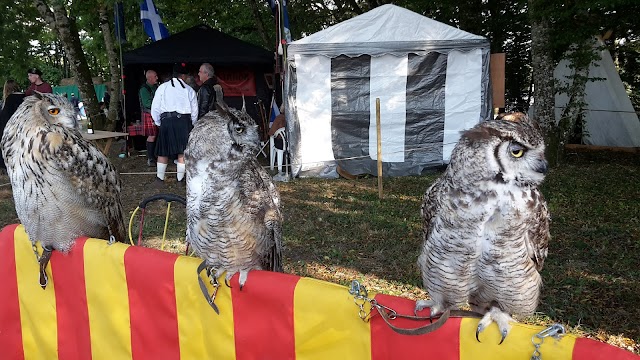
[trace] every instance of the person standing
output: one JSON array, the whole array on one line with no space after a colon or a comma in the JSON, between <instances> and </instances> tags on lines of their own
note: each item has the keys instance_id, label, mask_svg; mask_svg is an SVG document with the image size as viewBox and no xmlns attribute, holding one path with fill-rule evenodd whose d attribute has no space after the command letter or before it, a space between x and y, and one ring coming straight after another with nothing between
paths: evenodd
<instances>
[{"instance_id":1,"label":"person standing","mask_svg":"<svg viewBox=\"0 0 640 360\"><path fill-rule=\"evenodd\" d=\"M169 158L177 156L177 178L178 182L184 181L185 172L184 153L188 142L189 132L192 126L198 120L198 106L196 94L192 88L185 83L188 72L184 63L174 65L174 74L172 78L158 87L151 106L151 114L155 124L160 128L156 148L158 157L157 164L157 176L153 184L157 189L164 186L165 174Z\"/></svg>"},{"instance_id":2,"label":"person standing","mask_svg":"<svg viewBox=\"0 0 640 360\"><path fill-rule=\"evenodd\" d=\"M77 109L75 110L79 110L79 100L75 95L75 93L71 93L71 96L70 101L72 105Z\"/></svg>"},{"instance_id":3,"label":"person standing","mask_svg":"<svg viewBox=\"0 0 640 360\"><path fill-rule=\"evenodd\" d=\"M19 106L23 101L25 94L20 92L18 83L14 79L10 79L5 82L3 90L3 97L4 103L1 111L0 112L0 138L1 138L6 125ZM2 154L0 150L0 172L6 172L6 168Z\"/></svg>"},{"instance_id":4,"label":"person standing","mask_svg":"<svg viewBox=\"0 0 640 360\"><path fill-rule=\"evenodd\" d=\"M25 92L25 96L29 96L34 94L34 90L43 93L52 93L53 91L51 85L42 79L42 72L38 69L34 67L28 70L28 78L31 83L29 87Z\"/></svg>"},{"instance_id":5,"label":"person standing","mask_svg":"<svg viewBox=\"0 0 640 360\"><path fill-rule=\"evenodd\" d=\"M217 79L214 73L214 69L212 65L208 63L203 63L199 69L198 76L202 83L202 84L198 91L198 118L202 117L207 113L215 109L216 98L216 94L213 87L218 83Z\"/></svg>"},{"instance_id":6,"label":"person standing","mask_svg":"<svg viewBox=\"0 0 640 360\"><path fill-rule=\"evenodd\" d=\"M152 102L158 87L158 76L155 70L148 70L145 72L146 82L139 90L139 99L142 117L142 135L147 137L146 141L147 157L147 165L151 167L156 165L156 155L155 151L156 145L156 139L158 132L157 126L154 123L151 113Z\"/></svg>"}]
</instances>

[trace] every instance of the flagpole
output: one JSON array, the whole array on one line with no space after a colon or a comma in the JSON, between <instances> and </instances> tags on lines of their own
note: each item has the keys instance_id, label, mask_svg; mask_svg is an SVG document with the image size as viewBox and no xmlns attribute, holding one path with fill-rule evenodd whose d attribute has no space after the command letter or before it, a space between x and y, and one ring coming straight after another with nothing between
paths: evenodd
<instances>
[{"instance_id":1,"label":"flagpole","mask_svg":"<svg viewBox=\"0 0 640 360\"><path fill-rule=\"evenodd\" d=\"M122 110L124 129L122 130L127 130L127 118L125 109L126 109L125 105L126 99L126 93L124 87L124 68L122 50L122 41L119 41L119 47L120 67L121 75L120 86L120 90L122 97L122 101L120 102L121 112ZM127 131L122 131L125 132Z\"/></svg>"}]
</instances>

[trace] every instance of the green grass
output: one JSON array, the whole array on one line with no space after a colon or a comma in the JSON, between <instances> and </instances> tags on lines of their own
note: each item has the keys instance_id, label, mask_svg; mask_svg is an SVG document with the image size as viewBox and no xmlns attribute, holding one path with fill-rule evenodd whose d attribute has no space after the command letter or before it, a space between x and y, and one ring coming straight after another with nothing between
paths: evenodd
<instances>
[{"instance_id":1,"label":"green grass","mask_svg":"<svg viewBox=\"0 0 640 360\"><path fill-rule=\"evenodd\" d=\"M552 215L549 255L542 273L544 283L541 302L535 315L522 321L537 324L562 323L576 334L596 338L640 354L640 306L640 207L640 158L636 155L573 155L565 164L550 171L542 188ZM421 242L420 237L421 222L419 212L422 195L438 174L417 177L384 178L384 199L378 199L377 178L350 180L297 179L288 183L277 183L282 197L284 217L285 271L347 285L353 278L361 281L369 290L416 299L425 297L416 263ZM159 203L149 208L145 221L144 245L159 248L164 224L165 204ZM184 254L184 209L179 205L174 205L165 250ZM153 193L141 185L152 177L142 179L124 176L125 207L130 214L140 199ZM0 220L3 225L17 221L9 192L0 188ZM134 225L133 235L137 240L137 230ZM139 186L127 185L134 181Z\"/></svg>"}]
</instances>

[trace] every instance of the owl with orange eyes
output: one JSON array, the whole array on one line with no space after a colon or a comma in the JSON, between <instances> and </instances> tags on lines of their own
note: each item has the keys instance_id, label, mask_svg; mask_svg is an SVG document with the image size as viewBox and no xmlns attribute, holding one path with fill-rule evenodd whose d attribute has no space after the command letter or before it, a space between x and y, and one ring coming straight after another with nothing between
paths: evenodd
<instances>
[{"instance_id":1,"label":"owl with orange eyes","mask_svg":"<svg viewBox=\"0 0 640 360\"><path fill-rule=\"evenodd\" d=\"M36 92L33 96L27 97L7 123L0 143L12 189L17 214L32 244L40 241L44 251L38 260L40 267L40 285L45 288L48 280L46 267L53 250L69 252L78 237L89 237L124 242L126 237L120 193L121 185L119 174L106 156L91 143L82 137L76 109L64 96Z\"/></svg>"}]
</instances>

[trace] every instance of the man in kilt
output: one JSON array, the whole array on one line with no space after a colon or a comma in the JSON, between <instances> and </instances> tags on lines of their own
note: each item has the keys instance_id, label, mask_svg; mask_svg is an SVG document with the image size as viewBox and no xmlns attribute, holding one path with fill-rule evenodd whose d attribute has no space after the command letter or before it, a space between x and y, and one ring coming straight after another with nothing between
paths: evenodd
<instances>
[{"instance_id":1,"label":"man in kilt","mask_svg":"<svg viewBox=\"0 0 640 360\"><path fill-rule=\"evenodd\" d=\"M185 63L174 65L173 78L159 86L153 99L151 109L151 114L155 124L160 128L156 144L157 164L157 177L154 182L155 187L160 188L164 186L165 173L168 163L169 157L177 157L177 178L179 182L184 181L185 172L184 153L188 142L189 132L198 118L198 105L195 91L184 82L188 73Z\"/></svg>"},{"instance_id":2,"label":"man in kilt","mask_svg":"<svg viewBox=\"0 0 640 360\"><path fill-rule=\"evenodd\" d=\"M146 82L139 90L139 96L142 118L142 135L147 137L146 143L147 155L147 165L151 167L156 165L155 143L158 132L157 126L155 125L151 115L151 108L153 99L158 86L157 84L158 78L156 71L152 70L148 70L145 72Z\"/></svg>"}]
</instances>

